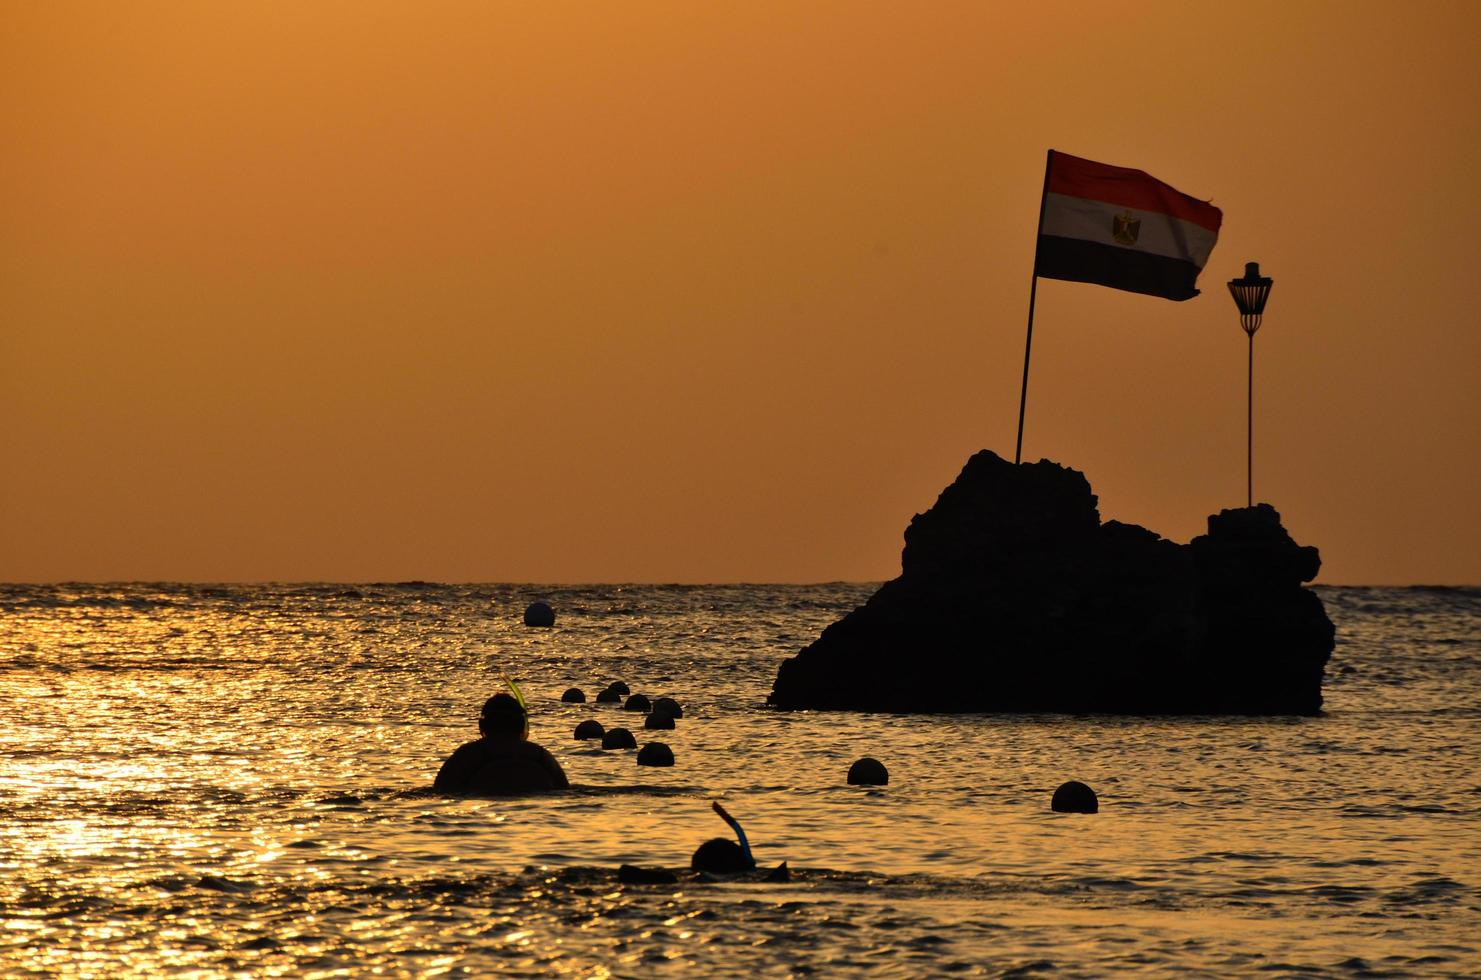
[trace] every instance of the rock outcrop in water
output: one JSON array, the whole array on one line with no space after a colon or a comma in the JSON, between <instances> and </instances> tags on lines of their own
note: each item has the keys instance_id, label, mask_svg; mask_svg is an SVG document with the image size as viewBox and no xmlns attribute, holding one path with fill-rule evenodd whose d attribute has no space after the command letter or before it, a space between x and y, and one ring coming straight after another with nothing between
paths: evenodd
<instances>
[{"instance_id":1,"label":"rock outcrop in water","mask_svg":"<svg viewBox=\"0 0 1481 980\"><path fill-rule=\"evenodd\" d=\"M1296 545L1269 504L1224 511L1208 519L1208 533L1182 546L1139 526L1100 520L1096 498L1083 474L1046 460L1017 466L986 450L975 454L930 510L913 518L906 532L901 574L780 667L769 702L782 708L911 711L1314 714L1322 707L1321 678L1334 644L1334 629L1317 594L1302 586L1320 570L1318 549Z\"/></svg>"}]
</instances>

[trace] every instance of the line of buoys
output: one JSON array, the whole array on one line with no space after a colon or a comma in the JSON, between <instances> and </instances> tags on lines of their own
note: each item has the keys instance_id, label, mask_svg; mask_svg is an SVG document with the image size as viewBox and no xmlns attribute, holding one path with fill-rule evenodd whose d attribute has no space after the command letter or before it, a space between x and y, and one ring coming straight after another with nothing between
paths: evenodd
<instances>
[{"instance_id":1,"label":"line of buoys","mask_svg":"<svg viewBox=\"0 0 1481 980\"><path fill-rule=\"evenodd\" d=\"M597 703L615 703L625 696L624 711L645 711L644 730L674 730L677 719L683 716L682 708L676 700L666 696L651 700L641 693L634 694L624 681L612 681L597 697ZM1055 812L1093 814L1098 812L1098 797L1092 789L1082 782L1072 780L1064 783L1055 790L1051 800L1051 810ZM576 740L601 739L602 749L638 749L637 740L629 729L620 727L607 730L597 721L589 719L577 724L574 734ZM852 763L845 778L849 785L882 786L889 784L889 772L883 763L872 757L861 757ZM668 767L676 764L672 749L663 742L651 742L643 746L636 759L638 765ZM585 693L574 687L563 692L561 700L567 703L585 703Z\"/></svg>"},{"instance_id":2,"label":"line of buoys","mask_svg":"<svg viewBox=\"0 0 1481 980\"><path fill-rule=\"evenodd\" d=\"M632 693L629 685L619 679L606 685L595 698L596 704L613 704L623 701L624 711L645 712L644 726L645 730L672 730L676 728L675 720L683 715L683 710L678 701L671 697L662 697L652 700L642 693ZM618 749L637 748L637 742L631 731L622 727L606 730L595 720L586 720L577 725L575 732L575 739L601 739L602 749ZM643 746L636 759L638 765L670 767L674 765L674 756L671 748L664 743L654 742ZM585 703L585 693L579 688L571 687L560 696L563 703Z\"/></svg>"}]
</instances>

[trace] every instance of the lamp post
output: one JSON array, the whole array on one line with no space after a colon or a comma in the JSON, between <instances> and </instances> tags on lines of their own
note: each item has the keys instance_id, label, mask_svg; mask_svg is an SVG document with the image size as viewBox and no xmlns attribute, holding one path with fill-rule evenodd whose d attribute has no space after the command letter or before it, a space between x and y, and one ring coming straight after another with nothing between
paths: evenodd
<instances>
[{"instance_id":1,"label":"lamp post","mask_svg":"<svg viewBox=\"0 0 1481 980\"><path fill-rule=\"evenodd\" d=\"M1244 277L1230 280L1228 286L1240 314L1240 323L1249 340L1249 361L1247 396L1247 506L1252 506L1252 460L1253 338L1261 324L1262 316L1274 281L1269 277L1261 276L1258 262L1247 262Z\"/></svg>"}]
</instances>

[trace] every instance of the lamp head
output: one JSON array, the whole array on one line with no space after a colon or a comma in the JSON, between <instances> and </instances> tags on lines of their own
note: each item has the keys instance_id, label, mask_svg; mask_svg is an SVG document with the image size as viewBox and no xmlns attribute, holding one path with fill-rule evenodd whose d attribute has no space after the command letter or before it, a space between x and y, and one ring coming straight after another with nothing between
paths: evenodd
<instances>
[{"instance_id":1,"label":"lamp head","mask_svg":"<svg viewBox=\"0 0 1481 980\"><path fill-rule=\"evenodd\" d=\"M1273 282L1270 277L1260 275L1258 262L1247 262L1244 277L1230 280L1228 286L1240 314L1242 327L1251 336L1259 328L1263 311L1267 303Z\"/></svg>"}]
</instances>

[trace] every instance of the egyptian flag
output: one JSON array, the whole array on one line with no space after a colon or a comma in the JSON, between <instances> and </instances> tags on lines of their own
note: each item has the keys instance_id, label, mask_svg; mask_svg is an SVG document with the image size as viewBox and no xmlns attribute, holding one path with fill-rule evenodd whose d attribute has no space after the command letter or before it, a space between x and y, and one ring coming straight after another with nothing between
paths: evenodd
<instances>
[{"instance_id":1,"label":"egyptian flag","mask_svg":"<svg viewBox=\"0 0 1481 980\"><path fill-rule=\"evenodd\" d=\"M1050 150L1036 251L1035 276L1089 283L1181 301L1197 296L1196 280L1214 247L1222 218L1220 209L1183 193L1139 170L1112 166Z\"/></svg>"}]
</instances>

